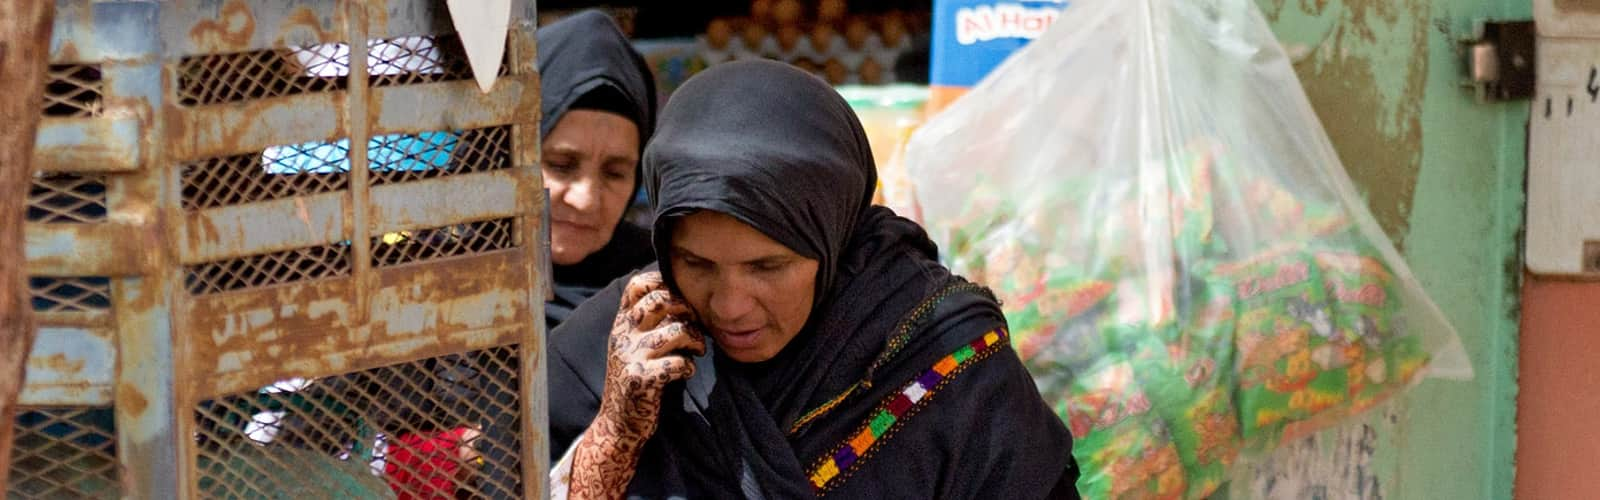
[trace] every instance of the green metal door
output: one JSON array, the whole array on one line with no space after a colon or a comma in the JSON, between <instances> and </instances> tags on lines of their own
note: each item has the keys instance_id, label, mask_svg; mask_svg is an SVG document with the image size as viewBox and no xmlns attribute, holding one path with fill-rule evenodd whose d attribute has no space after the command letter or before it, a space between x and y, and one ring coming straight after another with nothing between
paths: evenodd
<instances>
[{"instance_id":1,"label":"green metal door","mask_svg":"<svg viewBox=\"0 0 1600 500\"><path fill-rule=\"evenodd\" d=\"M1473 91L1460 85L1467 75L1459 41L1470 36L1476 21L1532 18L1531 2L1515 0L1257 0L1292 57L1307 92L1344 163L1381 225L1402 251L1420 280L1458 328L1477 374L1470 382L1428 380L1397 402L1348 425L1292 445L1238 475L1229 489L1232 498L1293 498L1510 499L1514 473L1519 255L1518 244L1523 218L1526 127L1529 102L1479 103Z\"/></svg>"}]
</instances>

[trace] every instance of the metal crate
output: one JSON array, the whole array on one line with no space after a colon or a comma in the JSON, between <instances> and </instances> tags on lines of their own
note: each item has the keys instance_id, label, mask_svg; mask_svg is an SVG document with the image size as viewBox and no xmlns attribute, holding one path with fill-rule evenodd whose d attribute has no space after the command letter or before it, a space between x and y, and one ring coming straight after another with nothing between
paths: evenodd
<instances>
[{"instance_id":1,"label":"metal crate","mask_svg":"<svg viewBox=\"0 0 1600 500\"><path fill-rule=\"evenodd\" d=\"M547 286L543 185L537 167L538 109L533 0L516 0L500 78L491 93L479 92L442 0L198 0L150 1L59 0L25 231L29 279L40 334L27 364L8 498L348 498L399 487L414 498L432 498L428 480L444 480L459 498L542 497L546 456L542 308Z\"/></svg>"}]
</instances>

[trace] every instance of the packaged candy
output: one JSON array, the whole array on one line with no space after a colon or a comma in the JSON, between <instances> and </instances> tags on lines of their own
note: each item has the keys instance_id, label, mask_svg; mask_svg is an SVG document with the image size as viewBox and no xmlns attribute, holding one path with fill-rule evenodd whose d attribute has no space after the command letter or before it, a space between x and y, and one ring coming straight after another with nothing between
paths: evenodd
<instances>
[{"instance_id":1,"label":"packaged candy","mask_svg":"<svg viewBox=\"0 0 1600 500\"><path fill-rule=\"evenodd\" d=\"M1126 499L1161 498L1180 498L1187 486L1178 452L1164 423L1152 412L1149 398L1139 390L1133 378L1134 367L1126 361L1110 361L1084 372L1071 389L1073 397L1057 399L1056 411L1067 423L1074 437L1073 454L1082 471L1078 484L1080 494L1087 498Z\"/></svg>"},{"instance_id":2,"label":"packaged candy","mask_svg":"<svg viewBox=\"0 0 1600 500\"><path fill-rule=\"evenodd\" d=\"M995 68L988 76L913 133L904 158L916 195L917 214L952 270L994 290L1011 325L1016 348L1044 396L1075 432L1074 452L1083 468L1080 490L1089 498L1206 498L1214 493L1234 463L1382 404L1427 374L1471 375L1452 325L1427 296L1363 204L1305 97L1293 68L1254 3L1247 0L1082 0L1052 7L1053 26Z\"/></svg>"},{"instance_id":3,"label":"packaged candy","mask_svg":"<svg viewBox=\"0 0 1600 500\"><path fill-rule=\"evenodd\" d=\"M1038 283L1031 289L1022 294L1014 295L1007 317L1012 329L1013 344L1023 359L1031 359L1042 354L1054 357L1089 354L1101 343L1099 338L1087 338L1091 335L1098 335L1099 321L1107 312L1110 306L1108 299L1113 286L1108 282L1096 280L1076 280L1069 278L1052 276ZM1066 352L1041 352L1047 349Z\"/></svg>"},{"instance_id":4,"label":"packaged candy","mask_svg":"<svg viewBox=\"0 0 1600 500\"><path fill-rule=\"evenodd\" d=\"M1140 347L1141 355L1158 360L1135 375L1150 398L1155 411L1168 425L1187 477L1187 498L1200 498L1215 490L1228 478L1228 469L1238 458L1241 445L1240 428L1234 395L1236 384L1232 342L1236 324L1237 304L1229 284L1218 280L1193 283L1192 295L1198 299L1189 305L1194 309L1180 313L1184 323Z\"/></svg>"},{"instance_id":5,"label":"packaged candy","mask_svg":"<svg viewBox=\"0 0 1600 500\"><path fill-rule=\"evenodd\" d=\"M1344 401L1343 374L1318 369L1312 359L1312 352L1331 348L1342 335L1334 328L1322 274L1309 253L1292 244L1240 262L1218 265L1212 271L1216 277L1233 284L1238 303L1235 338L1238 361L1238 401L1242 438L1251 441L1275 441L1280 437L1284 425L1308 419L1331 407Z\"/></svg>"}]
</instances>

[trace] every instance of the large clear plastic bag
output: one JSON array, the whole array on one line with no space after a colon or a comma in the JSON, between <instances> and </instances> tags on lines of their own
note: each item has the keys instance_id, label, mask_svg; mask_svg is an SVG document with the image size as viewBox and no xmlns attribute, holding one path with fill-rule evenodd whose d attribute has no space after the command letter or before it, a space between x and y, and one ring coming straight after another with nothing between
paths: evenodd
<instances>
[{"instance_id":1,"label":"large clear plastic bag","mask_svg":"<svg viewBox=\"0 0 1600 500\"><path fill-rule=\"evenodd\" d=\"M1091 498L1200 498L1216 490L1236 460L1337 423L1383 402L1428 376L1471 378L1471 368L1452 326L1424 292L1358 196L1309 103L1287 57L1251 0L1080 0L1066 8L1048 33L1016 54L964 97L924 125L912 138L906 156L924 222L955 270L993 288L1004 304L1015 345L1047 398L1075 434L1075 454L1085 471L1079 489Z\"/></svg>"}]
</instances>

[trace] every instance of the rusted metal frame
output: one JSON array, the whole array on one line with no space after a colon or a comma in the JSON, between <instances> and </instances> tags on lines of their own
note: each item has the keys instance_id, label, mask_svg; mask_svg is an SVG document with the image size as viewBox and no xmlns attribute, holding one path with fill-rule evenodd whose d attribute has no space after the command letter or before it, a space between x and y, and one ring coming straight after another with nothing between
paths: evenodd
<instances>
[{"instance_id":1,"label":"rusted metal frame","mask_svg":"<svg viewBox=\"0 0 1600 500\"><path fill-rule=\"evenodd\" d=\"M92 64L101 70L101 115L79 119L45 119L35 138L34 160L46 171L71 171L75 173L110 173L106 177L107 222L98 223L29 224L24 228L29 276L75 277L79 276L132 277L158 271L160 240L149 198L130 193L124 176L114 175L138 170L146 156L142 150L147 124L155 117L148 97L160 94L160 69L157 50L158 38L143 31L138 19L155 19L155 6L136 3L59 2L58 10L67 14L54 22L50 56L56 64ZM113 407L117 383L117 319L111 309L38 314L38 340L29 356L30 381L20 400L28 405L68 405L72 407Z\"/></svg>"},{"instance_id":2,"label":"rusted metal frame","mask_svg":"<svg viewBox=\"0 0 1600 500\"><path fill-rule=\"evenodd\" d=\"M168 0L160 20L160 32L165 34L165 57L175 61L184 56L248 51L339 42L349 39L342 36L345 29L340 0L276 0L269 2L250 2L243 0Z\"/></svg>"},{"instance_id":3,"label":"rusted metal frame","mask_svg":"<svg viewBox=\"0 0 1600 500\"><path fill-rule=\"evenodd\" d=\"M377 37L444 34L454 31L445 2L436 0L391 0L383 3L383 9L374 11L373 22L369 24L371 34ZM510 22L528 21L532 22L537 19L536 4L533 0L512 0Z\"/></svg>"},{"instance_id":4,"label":"rusted metal frame","mask_svg":"<svg viewBox=\"0 0 1600 500\"><path fill-rule=\"evenodd\" d=\"M249 372L226 372L194 385L194 392L201 400L231 394L253 391L280 381L292 374L321 374L317 376L332 376L442 356L502 346L521 332L526 325L505 325L480 329L438 333L425 336L413 336L407 340L419 341L412 343L376 344L345 352L335 352L314 356L288 358L273 370Z\"/></svg>"},{"instance_id":5,"label":"rusted metal frame","mask_svg":"<svg viewBox=\"0 0 1600 500\"><path fill-rule=\"evenodd\" d=\"M229 292L192 298L182 313L192 319L187 363L209 376L191 383L203 397L263 387L289 374L308 376L336 374L518 342L535 319L518 291L525 287L525 276L516 272L528 258L518 249L377 269L378 282L370 297L375 322L360 329L346 301L355 286L349 278Z\"/></svg>"},{"instance_id":6,"label":"rusted metal frame","mask_svg":"<svg viewBox=\"0 0 1600 500\"><path fill-rule=\"evenodd\" d=\"M116 399L116 419L119 438L118 457L122 464L124 493L126 498L177 498L189 470L183 467L187 446L183 439L193 427L181 390L184 381L174 353L176 325L172 313L172 301L182 277L172 270L173 250L169 240L138 250L148 252L157 259L159 271L136 277L112 279L112 301L117 334L118 360ZM152 141L155 146L146 158L151 166L121 180L133 195L143 201L124 203L125 209L160 213L170 187L170 169L153 168L161 159L159 141ZM158 205L132 207L134 203ZM151 130L159 134L159 126Z\"/></svg>"},{"instance_id":7,"label":"rusted metal frame","mask_svg":"<svg viewBox=\"0 0 1600 500\"><path fill-rule=\"evenodd\" d=\"M345 91L329 91L258 99L246 101L188 107L170 127L188 132L172 137L177 140L169 154L174 159L186 161L248 153L260 154L267 147L334 140L353 136L341 116L349 97ZM358 143L365 145L364 141L352 141L352 149Z\"/></svg>"},{"instance_id":8,"label":"rusted metal frame","mask_svg":"<svg viewBox=\"0 0 1600 500\"><path fill-rule=\"evenodd\" d=\"M348 305L352 286L349 278L336 279L236 291L185 299L180 315L186 320L186 339L185 363L197 379L191 384L197 401L223 394L258 389L286 377L284 364L293 358L305 356L303 351L338 352L344 349L322 347L329 343L344 344L352 325ZM310 376L334 373L328 370L313 370L302 374ZM236 374L253 370L254 375L245 378Z\"/></svg>"},{"instance_id":9,"label":"rusted metal frame","mask_svg":"<svg viewBox=\"0 0 1600 500\"><path fill-rule=\"evenodd\" d=\"M139 117L119 113L110 117L94 118L45 118L41 124L36 141L35 160L38 172L92 173L97 172L128 172L138 167L141 132L139 126L143 120Z\"/></svg>"},{"instance_id":10,"label":"rusted metal frame","mask_svg":"<svg viewBox=\"0 0 1600 500\"><path fill-rule=\"evenodd\" d=\"M158 340L164 332L139 335L164 319L165 310L132 310L116 301L130 290L143 289L160 282L138 278L161 273L163 239L158 224L159 172L139 171L155 157L144 150L145 135L155 118L162 83L157 37L147 32L138 20L154 18L157 10L153 4L62 2L64 9L95 13L78 19L76 42L62 45L72 53L75 47L93 47L92 54L58 54L77 58L64 61L97 65L102 76L100 117L52 119L37 133L35 158L48 170L81 173L105 173L106 222L26 225L29 274L37 276L103 276L111 279L113 305L108 310L45 314L28 368L33 381L24 392L24 401L37 406L112 407L123 474L119 481L123 494L131 498L168 497L176 490L178 449L172 424L176 415L167 382L148 382L171 379L171 368L157 361L147 366L119 363L122 356L142 356L138 351L169 351L172 344ZM128 311L120 316L112 314L117 309Z\"/></svg>"},{"instance_id":11,"label":"rusted metal frame","mask_svg":"<svg viewBox=\"0 0 1600 500\"><path fill-rule=\"evenodd\" d=\"M390 0L385 2L378 2L370 11L368 30L372 38L388 38L392 37L438 35L454 32L445 1L435 0Z\"/></svg>"},{"instance_id":12,"label":"rusted metal frame","mask_svg":"<svg viewBox=\"0 0 1600 500\"><path fill-rule=\"evenodd\" d=\"M95 329L104 328L108 329L114 327L113 314L109 309L98 311L50 312L44 311L35 311L34 315L37 324L41 327L45 326L75 328L86 328Z\"/></svg>"},{"instance_id":13,"label":"rusted metal frame","mask_svg":"<svg viewBox=\"0 0 1600 500\"><path fill-rule=\"evenodd\" d=\"M152 46L151 51L143 54L131 53L125 48L116 52L95 51L106 59L55 60L51 63L84 63L98 65L102 76L100 116L75 118L48 117L43 120L37 135L35 157L39 171L86 173L97 172L115 173L132 171L139 166L145 127L154 111L149 102L140 96L159 92L160 83L158 54ZM102 16L125 15L136 19L152 15L124 2L94 4ZM98 36L119 38L120 45L126 47L145 46L149 43L130 39L137 33L123 32L108 32ZM101 17L99 21L108 29L116 29L114 17ZM83 39L84 44L101 43Z\"/></svg>"},{"instance_id":14,"label":"rusted metal frame","mask_svg":"<svg viewBox=\"0 0 1600 500\"><path fill-rule=\"evenodd\" d=\"M373 123L374 134L409 133L428 131L470 129L517 122L538 113L537 87L529 75L506 75L498 79L493 90L487 94L481 93L473 80L464 80L371 89L378 102L406 103L402 106L383 106Z\"/></svg>"},{"instance_id":15,"label":"rusted metal frame","mask_svg":"<svg viewBox=\"0 0 1600 500\"><path fill-rule=\"evenodd\" d=\"M111 127L118 140L132 139L138 146L128 148L135 168L107 177L107 222L79 230L74 252L91 251L87 258L99 258L101 251L118 259L85 266L103 268L111 278L115 359L113 399L118 443L116 449L124 498L179 498L187 475L185 438L193 428L183 398L171 303L179 277L172 273L173 249L166 205L173 194L171 170L165 167L164 104L160 50L161 34L148 29L164 10L160 4L140 2L87 3L93 28L73 40L117 62L106 65L107 86L103 93L110 122L128 124Z\"/></svg>"},{"instance_id":16,"label":"rusted metal frame","mask_svg":"<svg viewBox=\"0 0 1600 500\"><path fill-rule=\"evenodd\" d=\"M343 125L340 115L349 105L350 94L343 91L329 91L192 107L175 126L192 130L192 139L180 141L172 154L180 159L191 160L261 151L267 147L361 136ZM385 106L369 124L375 134L479 128L511 122L517 115L536 111L537 101L524 97L535 87L520 78L509 76L498 81L495 90L487 95L481 95L471 80L366 89L374 102L401 102L406 106Z\"/></svg>"},{"instance_id":17,"label":"rusted metal frame","mask_svg":"<svg viewBox=\"0 0 1600 500\"><path fill-rule=\"evenodd\" d=\"M188 238L183 243L182 262L189 265L249 255L351 241L353 246L355 232L345 225L346 207L351 193L334 192L264 202L187 212L182 215ZM516 203L521 178L509 170L475 173L372 187L368 196L371 218L369 237L393 231L439 227L466 221L496 219L524 214Z\"/></svg>"},{"instance_id":18,"label":"rusted metal frame","mask_svg":"<svg viewBox=\"0 0 1600 500\"><path fill-rule=\"evenodd\" d=\"M517 191L517 206L522 215L519 226L519 243L529 257L524 266L528 291L525 299L533 321L523 332L519 348L519 387L522 416L522 465L524 498L548 498L549 492L546 475L550 444L548 437L548 380L546 368L544 305L550 291L549 260L548 248L545 243L548 207L539 164L540 146L539 74L537 70L534 1L515 2L512 27L508 32L508 56L512 62L512 74L526 86L513 123L513 153ZM496 86L506 83L503 78Z\"/></svg>"},{"instance_id":19,"label":"rusted metal frame","mask_svg":"<svg viewBox=\"0 0 1600 500\"><path fill-rule=\"evenodd\" d=\"M115 61L136 62L154 55L159 60L162 45L160 36L146 36L158 21L160 10L151 7L148 2L126 1L56 0L57 15L50 41L50 60L59 63L97 62L101 63ZM130 92L119 92L126 97L138 94Z\"/></svg>"},{"instance_id":20,"label":"rusted metal frame","mask_svg":"<svg viewBox=\"0 0 1600 500\"><path fill-rule=\"evenodd\" d=\"M283 227L258 230L259 224L298 220L300 239L321 242L346 237L352 225L346 218L346 193L338 192L186 214L178 200L183 185L178 166L183 162L236 154L259 154L269 146L341 139L351 135L340 111L346 108L347 94L341 90L191 107L168 105L168 187L171 193L165 206L173 231L172 239L183 262L192 263L228 256L229 249L242 249L247 241L231 240L243 233L284 244ZM165 54L168 64L177 65L184 56L229 53L349 41L343 3L336 0L288 1L250 4L240 0L217 3L200 0L177 0L168 3L161 19L161 32L166 34ZM174 301L183 338L179 339L179 372L185 378L180 399L185 427L194 427L195 409L200 401L216 395L204 386L216 379L212 364L196 362L196 356L211 355L200 336L209 332L209 321L198 313L208 304L174 288ZM197 453L192 441L184 446L182 498L198 498ZM174 284L182 283L183 271L173 269ZM336 302L346 304L354 294L341 293ZM277 379L239 390L254 390ZM255 253L272 248L255 247ZM364 148L364 141L351 141ZM167 82L175 85L175 74Z\"/></svg>"},{"instance_id":21,"label":"rusted metal frame","mask_svg":"<svg viewBox=\"0 0 1600 500\"><path fill-rule=\"evenodd\" d=\"M349 192L332 192L293 198L179 213L187 232L182 243L181 263L190 264L215 261L247 255L336 243L349 239L352 232L346 221Z\"/></svg>"},{"instance_id":22,"label":"rusted metal frame","mask_svg":"<svg viewBox=\"0 0 1600 500\"><path fill-rule=\"evenodd\" d=\"M32 159L42 101L54 7L54 0L9 0L0 4L0 87L12 90L0 96L0 115L7 118L0 122L0 190L6 191L0 197L0 492L8 491L7 480L10 468L17 398L25 381L27 356L31 351L35 335L30 295L25 285L24 241L22 234L26 200L32 177Z\"/></svg>"},{"instance_id":23,"label":"rusted metal frame","mask_svg":"<svg viewBox=\"0 0 1600 500\"><path fill-rule=\"evenodd\" d=\"M51 63L95 64L102 71L102 116L89 118L44 118L35 138L34 162L39 171L86 173L131 171L139 167L143 126L152 114L141 90L159 89L159 72L153 52L140 50L148 45L136 34L111 29L95 32L96 19L106 26L153 11L148 5L93 4L85 1L59 1L51 35ZM113 312L108 310L35 313L38 334L27 363L28 382L18 399L23 406L111 407L113 400L117 354ZM154 271L155 261L142 252L129 252L119 246L151 248L160 242L152 224L115 212L124 198L115 175L106 178L108 221L99 223L25 224L24 231L29 276L133 276Z\"/></svg>"},{"instance_id":24,"label":"rusted metal frame","mask_svg":"<svg viewBox=\"0 0 1600 500\"><path fill-rule=\"evenodd\" d=\"M28 359L28 383L18 398L18 406L108 406L112 405L116 360L115 333L108 328L87 329L55 326L41 321L33 348Z\"/></svg>"},{"instance_id":25,"label":"rusted metal frame","mask_svg":"<svg viewBox=\"0 0 1600 500\"><path fill-rule=\"evenodd\" d=\"M352 351L366 355L369 359L350 362L348 357L337 357L329 358L330 362L307 367L306 372L345 372L363 367L355 365L368 365L376 363L374 356L382 356L382 364L398 362L400 358L415 358L426 357L473 348L474 344L482 342L500 343L528 335L529 327L538 328L542 325L542 317L536 314L539 309L528 307L528 297L519 297L515 300L507 301L501 298L498 303L512 305L512 309L516 310L525 316L514 318L512 326L505 330L496 330L500 327L491 327L480 331L494 331L494 334L484 334L479 331L466 331L466 335L445 333L441 335L430 335L430 337L461 338L467 339L467 344L455 346L444 346L425 349L404 345L394 348L404 353L391 356L372 348L370 343L359 344L359 349ZM364 294L357 290L350 290L336 295L347 297L356 297L355 304L361 304L369 296L381 296L385 290L401 291L418 289L420 287L405 284L404 278L395 277L401 276L414 278L436 273L443 276L453 278L452 281L463 280L472 281L475 277L472 270L476 269L480 271L484 269L481 263L472 262L472 259L485 259L496 257L508 259L533 272L527 265L529 258L525 251L528 246L527 230L525 228L522 241L524 250L510 250L482 256L466 258L455 258L450 261L461 266L455 273L448 272L449 267L432 264L424 266L404 266L380 270L375 273L385 285L380 286L370 294ZM331 24L336 27L329 29L330 22L323 21L314 42L329 42L339 40L359 40L372 37L365 35L343 37L327 35L327 32L334 31L341 25L348 31L360 31L359 29L351 30L352 27L366 28L373 25L363 22L354 22L356 15L351 13L362 9L352 7L346 2L339 10L323 9L324 13L332 11L342 13L346 16L341 24L337 18ZM208 147L227 148L233 152L238 151L242 147L253 148L257 146L238 139L252 135L231 132L227 135L214 135L215 140L188 140L197 147L183 149L182 158L197 158L216 151L203 151L199 149ZM376 225L368 224L363 221L357 221L359 211L370 209L373 205L373 200L358 202L354 200L355 195L351 195L352 199L348 206L350 220L338 231L348 235L351 242L371 242L362 234L376 232ZM352 117L366 117L371 123L373 116L371 108L364 112L357 111L375 100L363 97L358 98L359 94L367 91L363 83L353 82L348 88L361 90L347 94L340 92L326 94L329 99L348 98L343 106L332 106L324 109L340 109ZM541 452L531 454L531 458L537 462L524 461L525 472L531 472L523 483L533 491L544 491L541 480L545 453ZM359 128L344 122L336 131L348 130L352 133L322 134L323 140L337 136L352 137L352 149L365 147L364 141L359 139L372 134L367 132L355 132ZM530 412L523 417L525 435L543 434L544 413L541 407L538 412ZM365 324L368 315L358 315L362 327L354 330L346 339L354 341L363 341L378 337L382 333ZM214 49L187 51L182 43L168 45L169 54L174 57L187 53L227 52L240 50L238 44L229 44L224 40L217 45L225 45L228 50ZM193 403L201 398L201 394L215 394L210 389L202 390L192 384L186 384L187 394L183 399L184 403L183 407L187 410L192 409ZM242 4L235 2L228 2L221 5L220 10L230 12L226 15L208 14L215 22L216 18L235 19L245 19L238 16L238 12L249 12L249 8L241 9L233 6ZM503 284L495 288L502 291L536 289L537 296L543 297L543 290L528 280L513 284ZM364 165L359 165L355 162L365 163L366 157L365 153L360 151L352 151L352 175L365 175L367 170ZM188 300L176 299L188 304L178 316L182 318L188 318L197 311L210 308L201 306L202 299ZM527 383L529 377L523 376L525 383L521 384L525 402L529 393L535 390L542 394L543 382ZM169 221L183 219L182 211L177 208L176 202L170 198L166 207ZM260 119L241 112L236 120L213 120L208 123L241 124ZM252 47L265 48L278 44L273 42L259 43L258 37L248 36L244 39L245 50ZM533 99L522 99L523 109L537 110L537 88L523 89L523 93L533 92ZM517 163L525 169L518 172L532 172L533 185L538 183L537 171L531 169L536 167L536 152L533 152L534 161ZM239 390L250 390L270 382L272 374L266 374L263 380L241 383ZM528 366L538 366L537 356L522 356L523 375L528 374ZM524 354L529 347L542 351L542 337L535 333L534 342L523 342ZM364 72L365 68L361 56L352 54L352 72ZM186 344L185 363L192 363L197 346ZM190 22L173 22L171 17L163 17L163 31L173 32L165 28L175 24L181 26L191 24ZM211 38L190 36L196 47L217 41ZM168 189L175 194L179 186L175 173L171 173L168 182ZM357 265L365 265L371 261L363 252L358 251L355 256ZM294 289L311 289L318 288L307 285L272 287L279 291ZM204 320L195 319L187 323L182 331L196 331L192 326L199 326ZM362 187L367 184L365 180L351 182L351 191L365 191ZM180 134L175 132L171 134L175 138L181 136L198 139L202 134ZM234 21L212 23L213 28L218 26L229 27L235 26ZM526 133L534 137L533 141L525 143L537 147L536 128ZM188 493L192 495L195 484L191 478L183 483L189 487ZM448 88L448 85L431 85L416 86L423 90L430 88ZM289 44L311 42L304 40L297 42L290 38L279 37ZM277 133L268 134L281 142L283 137L281 128ZM299 343L283 343L285 348L301 348ZM173 231L187 231L186 227L191 224L179 224ZM453 120L444 124L461 127L462 120ZM471 294L454 293L458 296L463 296L470 300L478 297ZM185 455L191 459L186 470L193 470L192 452ZM183 373L198 374L207 371L185 369ZM402 190L380 190L379 192L398 194ZM252 13L248 18L253 22L262 18ZM171 239L175 241L191 241L185 234L184 237ZM500 325L506 322L497 320L490 320L489 324ZM337 279L326 283L318 282L318 287L328 286ZM395 88L399 92L418 92L409 89ZM536 124L536 112L525 115L531 117ZM235 297L233 293L219 295L216 297ZM503 108L502 106L492 106L485 104L477 104L484 107ZM527 10L532 11L532 2L526 2ZM264 121L278 123L281 127L281 122L275 119L269 119ZM447 184L455 181L449 180L438 180L438 182ZM173 282L181 278L181 274L174 274ZM531 49L524 57L531 61ZM392 97L383 95L383 99L397 98L401 96L397 95ZM233 110L242 111L243 106L235 106ZM295 99L303 96L288 97L279 100ZM342 368L334 367L335 362L342 363ZM414 122L407 127L420 127ZM318 140L320 139L308 136L307 140ZM296 2L296 5L316 2ZM327 122L339 123L339 120L328 120ZM201 123L197 120L190 120L189 123ZM180 1L179 4L190 4L194 3ZM520 275L519 278L528 278L528 275ZM542 197L534 196L542 203ZM245 291L238 294L251 293L253 291ZM472 177L479 174L472 174L464 177ZM504 270L499 270L500 275L504 275ZM186 116L183 114L174 114L174 116ZM366 231L370 225L373 231ZM285 301L291 305L297 302ZM390 280L398 280L391 285ZM531 14L528 18L531 27ZM532 301L541 304L542 300ZM377 314L372 317L388 315ZM175 18L181 14L172 14ZM526 218L523 224L529 224ZM347 288L353 285L347 282ZM294 372L303 372L295 368ZM384 226L391 223L384 221ZM320 2L325 5L331 2ZM213 297L208 297L202 300L208 300ZM495 269L492 265L487 269ZM209 377L201 380L209 381ZM260 23L266 26L270 23ZM190 30L192 36L195 30ZM528 215L533 212L523 212ZM523 292L517 291L517 296ZM435 190L441 186L434 186ZM492 120L502 123L504 121ZM203 14L202 19L207 18ZM382 89L387 91L392 89ZM269 101L274 99L262 100Z\"/></svg>"},{"instance_id":26,"label":"rusted metal frame","mask_svg":"<svg viewBox=\"0 0 1600 500\"><path fill-rule=\"evenodd\" d=\"M51 224L25 224L24 237L27 248L27 273L31 276L57 276L61 277L88 276L122 277L143 275L155 272L159 269L159 260L153 252L133 250L155 248L160 245L162 236L152 221L131 221L115 217L109 222L90 224L71 223ZM108 205L113 205L108 198Z\"/></svg>"},{"instance_id":27,"label":"rusted metal frame","mask_svg":"<svg viewBox=\"0 0 1600 500\"><path fill-rule=\"evenodd\" d=\"M370 337L372 317L370 298L377 287L377 276L373 275L371 254L372 218L370 185L369 144L366 138L371 137L371 118L374 106L369 96L368 53L367 49L369 12L383 2L367 2L359 0L345 0L339 3L344 14L345 28L350 43L348 84L344 121L351 138L348 159L350 167L347 211L350 223L346 226L351 248L353 290L351 297L356 335Z\"/></svg>"},{"instance_id":28,"label":"rusted metal frame","mask_svg":"<svg viewBox=\"0 0 1600 500\"><path fill-rule=\"evenodd\" d=\"M525 215L531 213L520 204L525 178L512 170L486 172L439 178L424 181L378 186L371 189L373 224L372 235L404 230L439 227L466 221L486 220Z\"/></svg>"},{"instance_id":29,"label":"rusted metal frame","mask_svg":"<svg viewBox=\"0 0 1600 500\"><path fill-rule=\"evenodd\" d=\"M57 1L57 14L50 40L50 59L53 64L95 64L102 72L102 116L95 118L68 118L48 117L41 123L36 144L35 160L39 171L62 172L126 172L138 167L144 125L153 109L140 97L160 88L159 67L150 63L159 61L159 37L142 35L155 20L157 10L138 2L93 2L77 0Z\"/></svg>"}]
</instances>

